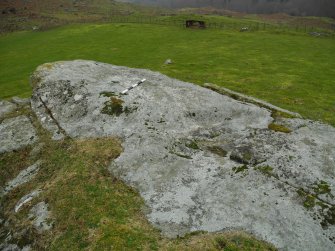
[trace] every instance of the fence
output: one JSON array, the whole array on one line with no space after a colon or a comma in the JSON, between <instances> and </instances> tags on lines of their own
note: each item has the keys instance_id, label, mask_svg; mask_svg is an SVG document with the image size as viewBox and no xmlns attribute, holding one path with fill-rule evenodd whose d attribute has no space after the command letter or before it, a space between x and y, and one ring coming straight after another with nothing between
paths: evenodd
<instances>
[{"instance_id":1,"label":"fence","mask_svg":"<svg viewBox=\"0 0 335 251\"><path fill-rule=\"evenodd\" d=\"M265 30L281 32L297 32L312 33L315 35L322 35L335 36L335 27L330 24L329 27L315 27L307 25L297 25L277 24L273 24L257 22L228 22L216 22L206 21L206 27L210 29L237 30L235 31L260 31ZM108 22L117 23L128 23L151 24L162 25L167 26L171 26L186 27L186 20L167 19L163 19L158 17L142 17L120 16L111 16Z\"/></svg>"}]
</instances>

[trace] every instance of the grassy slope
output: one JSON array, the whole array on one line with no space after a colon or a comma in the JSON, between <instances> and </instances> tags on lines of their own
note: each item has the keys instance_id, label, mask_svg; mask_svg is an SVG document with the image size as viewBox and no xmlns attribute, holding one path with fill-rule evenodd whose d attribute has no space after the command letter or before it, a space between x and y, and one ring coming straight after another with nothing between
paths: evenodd
<instances>
[{"instance_id":1,"label":"grassy slope","mask_svg":"<svg viewBox=\"0 0 335 251\"><path fill-rule=\"evenodd\" d=\"M15 95L30 96L29 76L39 64L59 60L88 59L133 67L146 68L159 71L170 76L199 84L210 82L269 101L274 104L300 113L312 119L319 119L335 125L335 63L334 56L335 46L334 39L328 38L316 38L301 34L277 34L265 32L241 33L232 31L212 30L188 30L181 28L150 25L122 24L104 24L100 25L76 25L59 28L43 32L18 32L0 37L0 98L7 98ZM162 63L168 58L172 58L174 64L166 66Z\"/></svg>"},{"instance_id":2,"label":"grassy slope","mask_svg":"<svg viewBox=\"0 0 335 251\"><path fill-rule=\"evenodd\" d=\"M33 243L33 250L159 250L224 250L275 250L272 246L256 239L248 234L239 232L214 233L210 234L202 232L192 233L185 237L172 240L162 237L159 231L150 224L141 210L144 206L144 202L137 192L116 178L111 176L107 169L108 164L121 153L122 148L119 140L114 138L75 140L52 141L49 135L34 119L34 123L39 133L39 139L44 145L41 151L34 155L30 154L31 147L18 151L4 154L0 154L0 186L17 175L22 169L38 160L43 160L42 167L37 176L30 182L14 190L7 196L0 198L0 218L10 219L9 227L0 223L0 243L8 236L8 232L15 232L20 234L14 235L15 242L21 247ZM36 232L27 218L27 214L32 206L43 200L48 202L52 214L53 228L51 232L40 235ZM13 209L17 201L27 193L38 188L43 189L42 195L31 202L26 204L19 213L14 214ZM20 112L35 118L28 108ZM10 116L17 116L18 112L13 112Z\"/></svg>"}]
</instances>

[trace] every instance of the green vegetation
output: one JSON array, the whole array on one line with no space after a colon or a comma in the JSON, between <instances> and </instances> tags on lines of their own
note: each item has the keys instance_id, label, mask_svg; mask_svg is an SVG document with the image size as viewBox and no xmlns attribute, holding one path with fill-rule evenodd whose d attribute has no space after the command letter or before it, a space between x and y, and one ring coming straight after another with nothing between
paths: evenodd
<instances>
[{"instance_id":1,"label":"green vegetation","mask_svg":"<svg viewBox=\"0 0 335 251\"><path fill-rule=\"evenodd\" d=\"M273 167L266 165L268 166L259 166L255 167L255 170L259 171L265 175L270 176L274 176L272 177L278 178L278 176L277 175L273 173Z\"/></svg>"},{"instance_id":2,"label":"green vegetation","mask_svg":"<svg viewBox=\"0 0 335 251\"><path fill-rule=\"evenodd\" d=\"M191 141L191 142L185 144L187 147L195 150L199 150L200 149L196 142L195 141Z\"/></svg>"},{"instance_id":3,"label":"green vegetation","mask_svg":"<svg viewBox=\"0 0 335 251\"><path fill-rule=\"evenodd\" d=\"M239 233L240 234L232 233L230 234L225 235L227 236L219 236L215 238L216 246L217 249L227 251L231 251L250 250L263 250L262 243L258 242L256 242L247 235ZM273 247L268 247L268 251L275 250Z\"/></svg>"},{"instance_id":4,"label":"green vegetation","mask_svg":"<svg viewBox=\"0 0 335 251\"><path fill-rule=\"evenodd\" d=\"M100 96L109 97L117 96L118 95L114 93L116 92L111 92L103 91L105 92L101 92L100 95Z\"/></svg>"},{"instance_id":5,"label":"green vegetation","mask_svg":"<svg viewBox=\"0 0 335 251\"><path fill-rule=\"evenodd\" d=\"M245 94L257 97L279 106L299 113L312 119L322 120L335 126L335 62L332 57L335 47L334 38L317 38L301 33L293 33L289 34L277 32L265 31L242 33L230 30L219 30L213 29L197 30L171 26L127 24L87 24L83 25L71 25L42 32L18 32L0 36L0 98L8 98L15 95L24 96L30 96L29 76L39 64L60 60L87 59L132 67L146 68L164 73L172 77L200 84L211 82ZM174 63L170 65L163 65L166 58L171 58Z\"/></svg>"},{"instance_id":6,"label":"green vegetation","mask_svg":"<svg viewBox=\"0 0 335 251\"><path fill-rule=\"evenodd\" d=\"M115 97L111 96L109 100L104 103L104 106L101 112L105 114L111 115L115 115L118 116L124 112L123 107L123 105L124 101Z\"/></svg>"},{"instance_id":7,"label":"green vegetation","mask_svg":"<svg viewBox=\"0 0 335 251\"><path fill-rule=\"evenodd\" d=\"M66 139L62 141L52 141L49 134L34 119L34 124L38 131L40 140L44 144L40 151L31 156L31 147L16 152L0 154L0 186L17 175L22 169L38 160L43 160L43 166L33 181L22 186L1 199L0 217L10 219L11 224L0 229L0 243L10 231L21 233L15 236L15 241L21 246L32 243L35 250L130 250L222 250L222 245L226 246L225 250L275 250L273 246L258 240L243 232L210 233L202 232L190 233L184 237L170 240L161 236L160 232L149 223L143 213L144 202L136 191L111 175L107 168L111 160L117 157L122 151L120 139L112 138L76 140ZM27 219L27 214L31 207L42 200L48 202L52 215L53 228L51 232L39 235ZM42 195L31 202L26 204L19 213L13 214L13 208L18 200L29 191L38 188L43 189ZM31 111L24 112L34 117Z\"/></svg>"},{"instance_id":8,"label":"green vegetation","mask_svg":"<svg viewBox=\"0 0 335 251\"><path fill-rule=\"evenodd\" d=\"M219 146L210 146L206 148L209 150L209 151L222 157L226 157L227 155L227 151L226 151Z\"/></svg>"},{"instance_id":9,"label":"green vegetation","mask_svg":"<svg viewBox=\"0 0 335 251\"><path fill-rule=\"evenodd\" d=\"M316 195L306 192L303 188L299 188L297 191L298 195L303 198L303 206L308 209L310 209L314 207L317 203L318 205L322 205L324 204L320 201L319 200L316 204L316 200L317 199Z\"/></svg>"},{"instance_id":10,"label":"green vegetation","mask_svg":"<svg viewBox=\"0 0 335 251\"><path fill-rule=\"evenodd\" d=\"M331 189L329 185L326 181L322 181L322 179L320 182L315 184L313 189L316 194L327 194L331 195Z\"/></svg>"},{"instance_id":11,"label":"green vegetation","mask_svg":"<svg viewBox=\"0 0 335 251\"><path fill-rule=\"evenodd\" d=\"M268 126L269 129L277 132L290 133L291 131L290 129L282 125L281 125L274 123L270 123Z\"/></svg>"},{"instance_id":12,"label":"green vegetation","mask_svg":"<svg viewBox=\"0 0 335 251\"><path fill-rule=\"evenodd\" d=\"M232 169L235 173L244 172L242 171L248 170L248 166L246 165L241 165L243 166L233 167Z\"/></svg>"}]
</instances>

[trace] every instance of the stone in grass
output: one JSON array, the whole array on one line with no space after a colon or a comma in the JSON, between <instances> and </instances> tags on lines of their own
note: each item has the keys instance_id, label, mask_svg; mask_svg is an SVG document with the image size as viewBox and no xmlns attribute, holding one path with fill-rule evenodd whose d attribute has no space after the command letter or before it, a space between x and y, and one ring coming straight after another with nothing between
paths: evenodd
<instances>
[{"instance_id":1,"label":"stone in grass","mask_svg":"<svg viewBox=\"0 0 335 251\"><path fill-rule=\"evenodd\" d=\"M19 149L32 144L36 142L37 138L36 130L35 129L28 118L22 115L20 116L3 120L0 126L0 153L8 152Z\"/></svg>"},{"instance_id":2,"label":"stone in grass","mask_svg":"<svg viewBox=\"0 0 335 251\"><path fill-rule=\"evenodd\" d=\"M52 223L50 220L50 213L48 209L48 204L43 201L34 206L30 211L28 215L28 218L33 221L34 226L36 230L40 233L50 230L52 227Z\"/></svg>"},{"instance_id":3,"label":"stone in grass","mask_svg":"<svg viewBox=\"0 0 335 251\"><path fill-rule=\"evenodd\" d=\"M31 250L30 246L28 245L29 246L25 246L22 248L21 249L18 245L14 244L10 244L2 243L4 244L0 244L0 250L5 251L27 251Z\"/></svg>"},{"instance_id":4,"label":"stone in grass","mask_svg":"<svg viewBox=\"0 0 335 251\"><path fill-rule=\"evenodd\" d=\"M16 109L16 105L8 101L2 100L0 100L0 118L2 118L7 114L15 110Z\"/></svg>"},{"instance_id":5,"label":"stone in grass","mask_svg":"<svg viewBox=\"0 0 335 251\"><path fill-rule=\"evenodd\" d=\"M167 59L164 64L167 65L172 64L172 60L171 59Z\"/></svg>"},{"instance_id":6,"label":"stone in grass","mask_svg":"<svg viewBox=\"0 0 335 251\"><path fill-rule=\"evenodd\" d=\"M39 161L36 162L36 163L30 166L19 173L16 178L15 178L7 183L2 192L0 192L1 195L1 193L4 195L8 194L11 191L19 186L32 180L38 172L40 167L41 162Z\"/></svg>"},{"instance_id":7,"label":"stone in grass","mask_svg":"<svg viewBox=\"0 0 335 251\"><path fill-rule=\"evenodd\" d=\"M14 96L16 97L12 97L12 102L18 105L26 105L30 104L30 98L21 98Z\"/></svg>"},{"instance_id":8,"label":"stone in grass","mask_svg":"<svg viewBox=\"0 0 335 251\"><path fill-rule=\"evenodd\" d=\"M35 190L33 191L28 194L27 194L20 199L15 206L14 211L16 213L18 212L23 205L29 202L40 194L41 190Z\"/></svg>"}]
</instances>

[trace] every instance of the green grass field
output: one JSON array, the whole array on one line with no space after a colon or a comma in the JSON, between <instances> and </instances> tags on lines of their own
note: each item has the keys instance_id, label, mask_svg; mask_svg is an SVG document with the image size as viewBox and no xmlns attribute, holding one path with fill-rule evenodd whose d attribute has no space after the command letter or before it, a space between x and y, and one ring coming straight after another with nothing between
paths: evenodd
<instances>
[{"instance_id":1,"label":"green grass field","mask_svg":"<svg viewBox=\"0 0 335 251\"><path fill-rule=\"evenodd\" d=\"M204 30L189 30L179 27L152 25L126 24L86 24L66 26L43 32L18 32L0 36L0 98L8 98L15 95L24 96L30 96L29 77L36 67L42 63L60 60L85 59L93 60L132 67L145 68L161 72L169 76L198 84L209 82L269 101L273 104L299 113L308 118L320 120L335 125L335 38L317 38L301 33L292 33L288 34L271 31L246 32L242 33L234 31L210 29ZM170 65L163 65L166 58L171 58L174 63Z\"/></svg>"}]
</instances>

